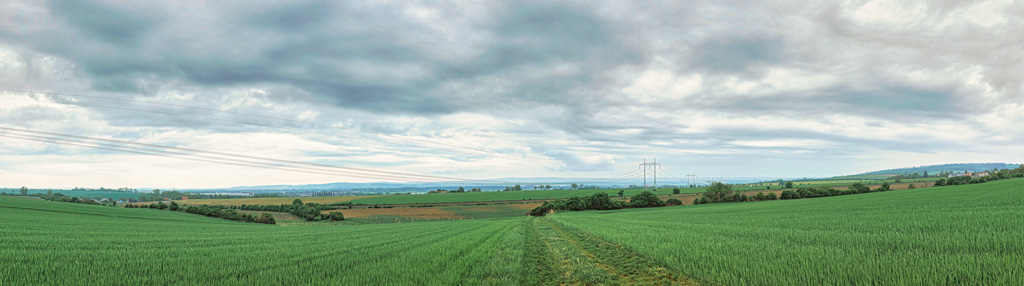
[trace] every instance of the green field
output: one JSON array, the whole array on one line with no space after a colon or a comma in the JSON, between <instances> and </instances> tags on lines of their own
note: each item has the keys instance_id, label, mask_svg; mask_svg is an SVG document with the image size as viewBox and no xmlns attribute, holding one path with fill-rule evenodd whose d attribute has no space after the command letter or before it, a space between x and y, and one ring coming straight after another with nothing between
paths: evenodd
<instances>
[{"instance_id":1,"label":"green field","mask_svg":"<svg viewBox=\"0 0 1024 286\"><path fill-rule=\"evenodd\" d=\"M829 285L892 285L897 284L930 285L944 284L995 285L1018 284L1024 267L1024 180L1016 179L973 185L920 189L813 199L600 212L559 213L550 218L572 227L623 245L680 273L714 284Z\"/></svg>"},{"instance_id":2,"label":"green field","mask_svg":"<svg viewBox=\"0 0 1024 286\"><path fill-rule=\"evenodd\" d=\"M0 285L198 284L219 285L572 285L627 284L824 285L833 284L930 285L941 284L1002 285L1018 283L1024 262L1024 178L972 185L931 188L811 199L606 211L565 212L538 218L523 217L362 225L324 224L279 226L236 222L171 211L120 208L7 197L0 198Z\"/></svg>"},{"instance_id":3,"label":"green field","mask_svg":"<svg viewBox=\"0 0 1024 286\"><path fill-rule=\"evenodd\" d=\"M475 220L406 224L291 226L279 226L236 222L182 213L145 209L129 209L15 198L0 198L0 281L0 285L155 285L178 284L233 285L380 285L391 284L414 285L466 285L523 283L530 284L529 276L519 271L521 232L517 230L523 219Z\"/></svg>"}]
</instances>

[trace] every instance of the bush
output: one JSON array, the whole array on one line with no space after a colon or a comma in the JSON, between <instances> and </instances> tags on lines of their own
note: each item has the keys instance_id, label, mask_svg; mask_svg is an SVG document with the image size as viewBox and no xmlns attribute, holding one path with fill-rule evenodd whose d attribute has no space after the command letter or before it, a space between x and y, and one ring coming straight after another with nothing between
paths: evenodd
<instances>
[{"instance_id":1,"label":"bush","mask_svg":"<svg viewBox=\"0 0 1024 286\"><path fill-rule=\"evenodd\" d=\"M610 199L610 196L606 193L597 193L590 196L586 197L586 201L587 209L598 210L606 210L617 209L621 208L621 204L618 205Z\"/></svg>"},{"instance_id":2,"label":"bush","mask_svg":"<svg viewBox=\"0 0 1024 286\"><path fill-rule=\"evenodd\" d=\"M702 204L701 198L695 198L693 202L693 205L698 205Z\"/></svg>"},{"instance_id":3,"label":"bush","mask_svg":"<svg viewBox=\"0 0 1024 286\"><path fill-rule=\"evenodd\" d=\"M766 200L767 197L766 196L763 192L759 192L754 196L754 200L757 201L762 201Z\"/></svg>"},{"instance_id":4,"label":"bush","mask_svg":"<svg viewBox=\"0 0 1024 286\"><path fill-rule=\"evenodd\" d=\"M665 202L649 191L645 191L630 198L630 207L635 208L660 207L665 205Z\"/></svg>"},{"instance_id":5,"label":"bush","mask_svg":"<svg viewBox=\"0 0 1024 286\"><path fill-rule=\"evenodd\" d=\"M172 201L169 206L169 210L172 211L176 211L180 210L180 206L175 202Z\"/></svg>"},{"instance_id":6,"label":"bush","mask_svg":"<svg viewBox=\"0 0 1024 286\"><path fill-rule=\"evenodd\" d=\"M276 224L276 221L273 216L269 213L263 212L259 217L255 218L255 222L259 223L270 224Z\"/></svg>"},{"instance_id":7,"label":"bush","mask_svg":"<svg viewBox=\"0 0 1024 286\"><path fill-rule=\"evenodd\" d=\"M672 193L675 194L680 194L681 192L679 188L677 187L675 188L674 188Z\"/></svg>"},{"instance_id":8,"label":"bush","mask_svg":"<svg viewBox=\"0 0 1024 286\"><path fill-rule=\"evenodd\" d=\"M795 199L799 199L801 198L800 195L795 192L791 190L785 190L787 191L783 191L780 197L780 199L784 200Z\"/></svg>"},{"instance_id":9,"label":"bush","mask_svg":"<svg viewBox=\"0 0 1024 286\"><path fill-rule=\"evenodd\" d=\"M733 191L731 186L718 182L716 182L707 188L703 196L708 199L711 203L715 203L722 202L729 199L729 197L733 195Z\"/></svg>"},{"instance_id":10,"label":"bush","mask_svg":"<svg viewBox=\"0 0 1024 286\"><path fill-rule=\"evenodd\" d=\"M792 181L789 181L785 183L785 188L793 188L793 186L794 186Z\"/></svg>"},{"instance_id":11,"label":"bush","mask_svg":"<svg viewBox=\"0 0 1024 286\"><path fill-rule=\"evenodd\" d=\"M328 216L328 218L332 221L341 221L345 220L344 215L339 211L335 212L330 212Z\"/></svg>"},{"instance_id":12,"label":"bush","mask_svg":"<svg viewBox=\"0 0 1024 286\"><path fill-rule=\"evenodd\" d=\"M684 203L680 200L675 198L672 198L665 201L665 203L666 206L679 206L683 204Z\"/></svg>"},{"instance_id":13,"label":"bush","mask_svg":"<svg viewBox=\"0 0 1024 286\"><path fill-rule=\"evenodd\" d=\"M766 199L769 200L777 200L778 198L776 194L774 193L769 193L766 195Z\"/></svg>"}]
</instances>

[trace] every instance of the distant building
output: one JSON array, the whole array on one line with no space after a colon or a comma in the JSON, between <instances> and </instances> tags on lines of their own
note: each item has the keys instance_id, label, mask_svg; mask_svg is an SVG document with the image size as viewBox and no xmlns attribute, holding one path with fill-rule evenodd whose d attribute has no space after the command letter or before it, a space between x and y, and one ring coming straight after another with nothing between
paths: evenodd
<instances>
[{"instance_id":1,"label":"distant building","mask_svg":"<svg viewBox=\"0 0 1024 286\"><path fill-rule=\"evenodd\" d=\"M187 198L189 197L183 197L180 199L185 200L189 199Z\"/></svg>"}]
</instances>

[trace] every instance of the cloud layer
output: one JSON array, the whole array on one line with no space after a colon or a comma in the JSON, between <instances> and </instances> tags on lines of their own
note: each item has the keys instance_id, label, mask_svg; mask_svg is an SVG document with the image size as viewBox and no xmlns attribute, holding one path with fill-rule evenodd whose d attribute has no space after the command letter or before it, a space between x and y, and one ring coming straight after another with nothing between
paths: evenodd
<instances>
[{"instance_id":1,"label":"cloud layer","mask_svg":"<svg viewBox=\"0 0 1024 286\"><path fill-rule=\"evenodd\" d=\"M325 1L16 1L0 4L0 86L0 121L4 126L217 150L236 150L327 163L471 177L579 176L608 177L634 170L639 159L655 157L675 174L695 172L709 176L821 176L922 164L975 161L1023 162L1024 108L1024 4L1012 1L951 2L873 1L822 3L774 1L745 4L667 1L609 3L546 1L470 2L370 1L350 4ZM114 179L138 186L188 187L343 181L347 179L213 166L182 168L190 163L4 140L0 178L13 184L103 185ZM69 166L87 161L96 168L114 170L133 162L146 171L195 178L202 167L239 175L188 181L153 175L119 175ZM121 99L21 93L10 90L42 91Z\"/></svg>"}]
</instances>

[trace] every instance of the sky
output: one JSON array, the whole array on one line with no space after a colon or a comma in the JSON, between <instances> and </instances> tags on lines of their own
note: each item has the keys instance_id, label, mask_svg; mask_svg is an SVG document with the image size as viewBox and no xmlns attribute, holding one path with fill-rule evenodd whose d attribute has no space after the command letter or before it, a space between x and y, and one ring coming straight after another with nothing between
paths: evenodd
<instances>
[{"instance_id":1,"label":"sky","mask_svg":"<svg viewBox=\"0 0 1024 286\"><path fill-rule=\"evenodd\" d=\"M522 177L610 178L635 171L645 158L662 164L661 176L740 177L821 177L919 165L966 162L1024 163L1024 2L1020 1L443 1L169 1L16 0L0 2L0 128L46 132L356 168L471 179ZM185 188L381 181L375 179L220 164L26 140L0 136L0 187L142 187Z\"/></svg>"}]
</instances>

